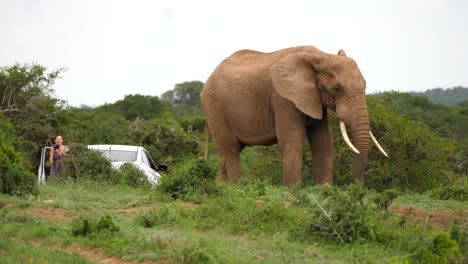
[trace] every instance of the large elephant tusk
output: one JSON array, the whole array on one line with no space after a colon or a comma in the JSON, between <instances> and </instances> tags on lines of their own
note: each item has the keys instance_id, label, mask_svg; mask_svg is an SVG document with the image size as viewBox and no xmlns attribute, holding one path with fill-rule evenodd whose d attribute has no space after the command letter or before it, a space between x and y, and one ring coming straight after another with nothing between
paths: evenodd
<instances>
[{"instance_id":1,"label":"large elephant tusk","mask_svg":"<svg viewBox=\"0 0 468 264\"><path fill-rule=\"evenodd\" d=\"M358 154L360 154L360 153L354 146L349 139L348 135L347 134L345 125L343 121L340 121L339 125L340 127L341 133L342 131L342 135L344 139L344 140L348 146L352 149L352 151Z\"/></svg>"},{"instance_id":2,"label":"large elephant tusk","mask_svg":"<svg viewBox=\"0 0 468 264\"><path fill-rule=\"evenodd\" d=\"M384 150L380 145L374 136L371 131L369 131L370 135L370 136L372 140L380 151L385 157L388 157L387 153Z\"/></svg>"}]
</instances>

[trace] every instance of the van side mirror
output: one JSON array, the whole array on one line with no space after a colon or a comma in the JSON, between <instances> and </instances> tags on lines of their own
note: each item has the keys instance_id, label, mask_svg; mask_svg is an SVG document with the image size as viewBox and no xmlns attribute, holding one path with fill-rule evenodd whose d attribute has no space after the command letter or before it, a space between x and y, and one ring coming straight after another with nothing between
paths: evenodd
<instances>
[{"instance_id":1,"label":"van side mirror","mask_svg":"<svg viewBox=\"0 0 468 264\"><path fill-rule=\"evenodd\" d=\"M164 164L159 164L157 167L157 171L160 172L162 172L167 171L168 167L168 165Z\"/></svg>"}]
</instances>

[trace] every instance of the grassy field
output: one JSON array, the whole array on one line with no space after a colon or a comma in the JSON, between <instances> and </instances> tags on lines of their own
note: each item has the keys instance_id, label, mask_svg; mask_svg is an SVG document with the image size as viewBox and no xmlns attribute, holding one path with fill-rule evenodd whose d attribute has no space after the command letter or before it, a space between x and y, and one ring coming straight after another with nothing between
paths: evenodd
<instances>
[{"instance_id":1,"label":"grassy field","mask_svg":"<svg viewBox=\"0 0 468 264\"><path fill-rule=\"evenodd\" d=\"M330 197L352 198L355 194L350 190L338 190L327 186L296 189L273 186L260 182L230 186L220 182L216 193L211 195L193 194L177 201L157 190L83 181L77 182L67 181L40 185L40 194L36 197L0 196L0 263L423 263L428 260L462 263L466 252L466 224L468 213L468 202L434 200L428 195L399 195L387 210L370 202L379 195L371 192L358 192L358 202L350 204L356 209L341 208L343 202ZM341 219L328 217L341 210ZM459 224L453 225L455 218Z\"/></svg>"}]
</instances>

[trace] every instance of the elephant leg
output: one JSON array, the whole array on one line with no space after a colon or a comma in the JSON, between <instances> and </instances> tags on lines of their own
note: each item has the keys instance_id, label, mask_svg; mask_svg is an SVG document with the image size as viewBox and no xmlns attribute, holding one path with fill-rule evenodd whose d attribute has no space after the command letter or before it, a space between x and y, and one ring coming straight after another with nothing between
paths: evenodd
<instances>
[{"instance_id":1,"label":"elephant leg","mask_svg":"<svg viewBox=\"0 0 468 264\"><path fill-rule=\"evenodd\" d=\"M224 157L223 155L223 161L221 167L217 173L217 177L222 177L224 179L230 180L228 181L233 182L237 176L234 176L234 179L232 180L226 175L228 175L226 167L226 163L224 160L226 160ZM241 144L240 147L240 153L245 147L245 145ZM239 169L238 176L242 175ZM238 167L240 168L240 161L238 162L239 163ZM233 175L235 175L234 173ZM240 157L239 159L240 160Z\"/></svg>"},{"instance_id":2,"label":"elephant leg","mask_svg":"<svg viewBox=\"0 0 468 264\"><path fill-rule=\"evenodd\" d=\"M228 179L229 182L233 182L241 175L240 168L240 157L241 145L237 139L233 136L231 136L224 134L217 137L213 136L217 147L217 151L222 158L223 162L223 165L220 171L221 174Z\"/></svg>"},{"instance_id":3,"label":"elephant leg","mask_svg":"<svg viewBox=\"0 0 468 264\"><path fill-rule=\"evenodd\" d=\"M278 145L279 145L282 155L283 169L283 183L287 186L294 186L300 183L302 171L303 148L305 139L305 132L304 125L305 121L302 113L296 113L290 114L293 112L284 111L283 113L276 117Z\"/></svg>"},{"instance_id":4,"label":"elephant leg","mask_svg":"<svg viewBox=\"0 0 468 264\"><path fill-rule=\"evenodd\" d=\"M313 125L307 128L307 137L311 148L317 182L320 184L333 184L333 142L328 122L328 118L325 109L322 120L314 121Z\"/></svg>"}]
</instances>

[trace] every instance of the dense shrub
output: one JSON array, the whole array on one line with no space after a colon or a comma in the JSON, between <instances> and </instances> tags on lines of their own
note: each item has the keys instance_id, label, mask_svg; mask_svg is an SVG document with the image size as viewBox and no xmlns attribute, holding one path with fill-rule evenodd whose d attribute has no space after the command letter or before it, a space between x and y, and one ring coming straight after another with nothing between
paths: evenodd
<instances>
[{"instance_id":1,"label":"dense shrub","mask_svg":"<svg viewBox=\"0 0 468 264\"><path fill-rule=\"evenodd\" d=\"M176 120L170 117L165 117L167 118L155 119L150 121L136 120L131 124L129 134L133 141L144 146L147 151L151 154L156 163L168 163L170 164L179 161L181 161L187 157L192 157L199 152L199 145L195 136L188 134L184 131Z\"/></svg>"},{"instance_id":2,"label":"dense shrub","mask_svg":"<svg viewBox=\"0 0 468 264\"><path fill-rule=\"evenodd\" d=\"M438 184L447 180L448 172L452 169L449 162L449 158L455 151L455 142L448 139L441 138L430 130L425 124L391 112L381 99L373 97L368 97L368 105L372 132L387 151L389 158L384 157L371 142L368 165L364 176L366 187L382 191L388 188L396 188L400 190L423 192L435 188ZM335 139L335 158L334 163L335 171L335 179L338 184L352 182L351 170L352 153L341 139ZM332 122L332 126L335 137L340 134L338 126Z\"/></svg>"},{"instance_id":3,"label":"dense shrub","mask_svg":"<svg viewBox=\"0 0 468 264\"><path fill-rule=\"evenodd\" d=\"M463 256L467 256L468 252L468 225L460 225L458 221L459 220L455 220L453 224L450 233L451 240L452 239L457 242L461 253Z\"/></svg>"},{"instance_id":4,"label":"dense shrub","mask_svg":"<svg viewBox=\"0 0 468 264\"><path fill-rule=\"evenodd\" d=\"M147 187L151 186L150 182L148 180L147 176L134 165L130 163L124 163L124 164L120 166L118 174L120 175L120 178L123 183L130 186L135 187L143 187L141 186Z\"/></svg>"},{"instance_id":5,"label":"dense shrub","mask_svg":"<svg viewBox=\"0 0 468 264\"><path fill-rule=\"evenodd\" d=\"M66 140L69 144L128 144L133 143L128 138L129 131L128 131L130 122L126 120L123 116L117 113L103 110L87 109L75 109L73 108L68 110L67 109L70 121L64 128L65 132Z\"/></svg>"},{"instance_id":6,"label":"dense shrub","mask_svg":"<svg viewBox=\"0 0 468 264\"><path fill-rule=\"evenodd\" d=\"M113 168L112 163L98 151L89 149L85 146L71 146L72 149L65 159L66 165L64 176L69 178L78 180L82 179L86 179L99 182L103 182L111 184L122 184L134 187L150 187L151 184L148 180L146 175L131 163L124 163L118 170Z\"/></svg>"},{"instance_id":7,"label":"dense shrub","mask_svg":"<svg viewBox=\"0 0 468 264\"><path fill-rule=\"evenodd\" d=\"M205 118L203 117L194 117L188 118L186 117L181 120L180 124L183 129L188 132L192 132L195 131L200 133L204 133L205 123Z\"/></svg>"},{"instance_id":8,"label":"dense shrub","mask_svg":"<svg viewBox=\"0 0 468 264\"><path fill-rule=\"evenodd\" d=\"M323 189L322 196L320 201L312 195L317 204L312 213L312 216L308 224L307 233L312 237L317 237L326 240L347 243L363 239L372 241L377 240L378 232L375 217L378 216L378 211L375 206L370 205L364 201L365 193L360 186L353 185L346 191L340 191L335 188L331 188Z\"/></svg>"},{"instance_id":9,"label":"dense shrub","mask_svg":"<svg viewBox=\"0 0 468 264\"><path fill-rule=\"evenodd\" d=\"M411 258L412 262L417 263L432 263L436 264L453 263L458 263L460 256L460 251L456 242L452 239L448 233L441 233L432 238L432 243L428 246L421 246Z\"/></svg>"},{"instance_id":10,"label":"dense shrub","mask_svg":"<svg viewBox=\"0 0 468 264\"><path fill-rule=\"evenodd\" d=\"M120 231L120 227L115 223L111 215L107 214L105 214L100 218L96 225L96 230L99 232L115 233Z\"/></svg>"},{"instance_id":11,"label":"dense shrub","mask_svg":"<svg viewBox=\"0 0 468 264\"><path fill-rule=\"evenodd\" d=\"M72 236L82 236L86 237L92 234L97 234L101 233L110 234L114 234L120 231L120 228L115 222L111 215L105 214L98 219L100 220L96 220L96 218L88 215L81 215L77 218L72 221L71 232Z\"/></svg>"},{"instance_id":12,"label":"dense shrub","mask_svg":"<svg viewBox=\"0 0 468 264\"><path fill-rule=\"evenodd\" d=\"M192 160L194 159L188 161L173 172L164 174L160 179L157 189L162 192L168 194L175 199L179 198L183 198L187 195L192 193L211 194L216 192L217 188L215 180L217 164L217 160L213 159L209 159L208 162L200 159Z\"/></svg>"},{"instance_id":13,"label":"dense shrub","mask_svg":"<svg viewBox=\"0 0 468 264\"><path fill-rule=\"evenodd\" d=\"M7 117L0 115L0 193L8 194L25 195L31 194L35 196L38 192L37 183L37 178L25 166L20 152L15 149L14 144L16 140L14 136L12 135L14 130Z\"/></svg>"},{"instance_id":14,"label":"dense shrub","mask_svg":"<svg viewBox=\"0 0 468 264\"><path fill-rule=\"evenodd\" d=\"M445 200L450 200L448 199L462 201L468 201L468 179L465 177L461 177L461 178L449 183L446 185L440 186L431 191L431 197L438 199Z\"/></svg>"},{"instance_id":15,"label":"dense shrub","mask_svg":"<svg viewBox=\"0 0 468 264\"><path fill-rule=\"evenodd\" d=\"M118 184L122 180L117 170L112 167L111 162L98 152L94 150L90 150L85 146L70 146L70 151L65 160L66 165L64 177L69 177L73 179L90 179L95 181L111 183L112 184Z\"/></svg>"}]
</instances>

